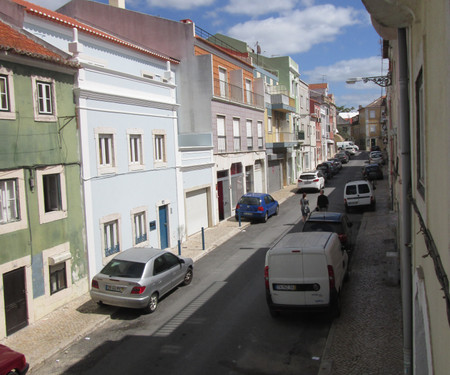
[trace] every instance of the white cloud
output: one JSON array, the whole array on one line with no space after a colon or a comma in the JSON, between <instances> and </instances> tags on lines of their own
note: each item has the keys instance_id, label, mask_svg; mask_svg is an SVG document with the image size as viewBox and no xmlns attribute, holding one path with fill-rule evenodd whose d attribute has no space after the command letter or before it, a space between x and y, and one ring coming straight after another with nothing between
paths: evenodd
<instances>
[{"instance_id":1,"label":"white cloud","mask_svg":"<svg viewBox=\"0 0 450 375\"><path fill-rule=\"evenodd\" d=\"M348 78L359 77L365 77L385 75L387 71L387 60L381 61L381 57L376 56L365 58L359 58L347 60L342 60L332 65L315 67L313 70L302 72L306 77L309 82L314 82L322 80L325 75L327 82L345 82ZM383 69L381 68L383 62Z\"/></svg>"},{"instance_id":2,"label":"white cloud","mask_svg":"<svg viewBox=\"0 0 450 375\"><path fill-rule=\"evenodd\" d=\"M315 6L302 10L296 10L279 17L272 17L261 20L252 20L242 23L237 24L228 30L227 35L245 41L250 45L258 41L261 45L267 56L276 55L290 55L308 51L315 45L320 43L334 41L341 32L343 28L359 23L359 12L351 8L340 8L330 4Z\"/></svg>"},{"instance_id":3,"label":"white cloud","mask_svg":"<svg viewBox=\"0 0 450 375\"><path fill-rule=\"evenodd\" d=\"M185 10L205 6L211 6L216 0L145 0L150 7L171 8L179 10Z\"/></svg>"},{"instance_id":4,"label":"white cloud","mask_svg":"<svg viewBox=\"0 0 450 375\"><path fill-rule=\"evenodd\" d=\"M298 0L283 0L279 1L267 0L230 0L229 4L224 7L223 11L233 14L241 14L250 16L254 17L270 13L282 13L294 9L295 5L297 4Z\"/></svg>"}]
</instances>

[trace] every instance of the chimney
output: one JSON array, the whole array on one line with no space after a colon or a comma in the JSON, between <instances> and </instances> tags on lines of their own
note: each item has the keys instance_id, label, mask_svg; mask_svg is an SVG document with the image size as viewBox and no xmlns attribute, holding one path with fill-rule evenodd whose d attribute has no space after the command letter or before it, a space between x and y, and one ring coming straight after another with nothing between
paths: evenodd
<instances>
[{"instance_id":1,"label":"chimney","mask_svg":"<svg viewBox=\"0 0 450 375\"><path fill-rule=\"evenodd\" d=\"M109 0L109 5L112 6L120 8L125 9L125 0Z\"/></svg>"}]
</instances>

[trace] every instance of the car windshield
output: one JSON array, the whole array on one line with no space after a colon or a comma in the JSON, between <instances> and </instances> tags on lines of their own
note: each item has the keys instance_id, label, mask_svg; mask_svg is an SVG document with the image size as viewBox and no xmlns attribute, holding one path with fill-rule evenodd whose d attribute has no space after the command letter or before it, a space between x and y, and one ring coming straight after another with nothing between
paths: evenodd
<instances>
[{"instance_id":1,"label":"car windshield","mask_svg":"<svg viewBox=\"0 0 450 375\"><path fill-rule=\"evenodd\" d=\"M242 197L239 202L240 204L251 205L260 205L260 199L255 197Z\"/></svg>"},{"instance_id":2,"label":"car windshield","mask_svg":"<svg viewBox=\"0 0 450 375\"><path fill-rule=\"evenodd\" d=\"M304 225L303 230L304 232L317 231L328 232L343 233L343 227L341 222L321 222L311 221L307 221Z\"/></svg>"},{"instance_id":3,"label":"car windshield","mask_svg":"<svg viewBox=\"0 0 450 375\"><path fill-rule=\"evenodd\" d=\"M141 278L145 265L144 263L132 262L133 261L117 260L113 259L102 269L101 273L110 276L129 278Z\"/></svg>"}]
</instances>

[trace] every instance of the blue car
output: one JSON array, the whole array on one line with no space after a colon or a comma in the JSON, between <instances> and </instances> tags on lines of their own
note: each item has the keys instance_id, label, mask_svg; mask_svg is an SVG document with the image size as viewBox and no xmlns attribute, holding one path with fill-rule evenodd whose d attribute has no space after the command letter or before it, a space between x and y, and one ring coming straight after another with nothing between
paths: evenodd
<instances>
[{"instance_id":1,"label":"blue car","mask_svg":"<svg viewBox=\"0 0 450 375\"><path fill-rule=\"evenodd\" d=\"M273 215L277 215L279 211L279 204L271 195L264 193L247 193L242 196L236 206L235 214L236 220L239 220L239 215L243 219L256 220L260 220L267 223L268 218Z\"/></svg>"}]
</instances>

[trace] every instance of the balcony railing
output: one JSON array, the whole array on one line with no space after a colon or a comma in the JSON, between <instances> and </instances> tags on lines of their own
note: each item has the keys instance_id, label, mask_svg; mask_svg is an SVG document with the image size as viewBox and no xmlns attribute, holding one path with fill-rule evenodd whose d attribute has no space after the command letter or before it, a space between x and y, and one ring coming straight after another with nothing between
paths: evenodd
<instances>
[{"instance_id":1,"label":"balcony railing","mask_svg":"<svg viewBox=\"0 0 450 375\"><path fill-rule=\"evenodd\" d=\"M229 84L228 82L217 79L214 79L214 96L222 98L236 103L245 104L259 108L264 108L264 96L255 93L251 91L235 85Z\"/></svg>"},{"instance_id":2,"label":"balcony railing","mask_svg":"<svg viewBox=\"0 0 450 375\"><path fill-rule=\"evenodd\" d=\"M195 25L195 32L196 36L200 37L224 50L251 65L251 58L247 52L243 53L224 41Z\"/></svg>"}]
</instances>

